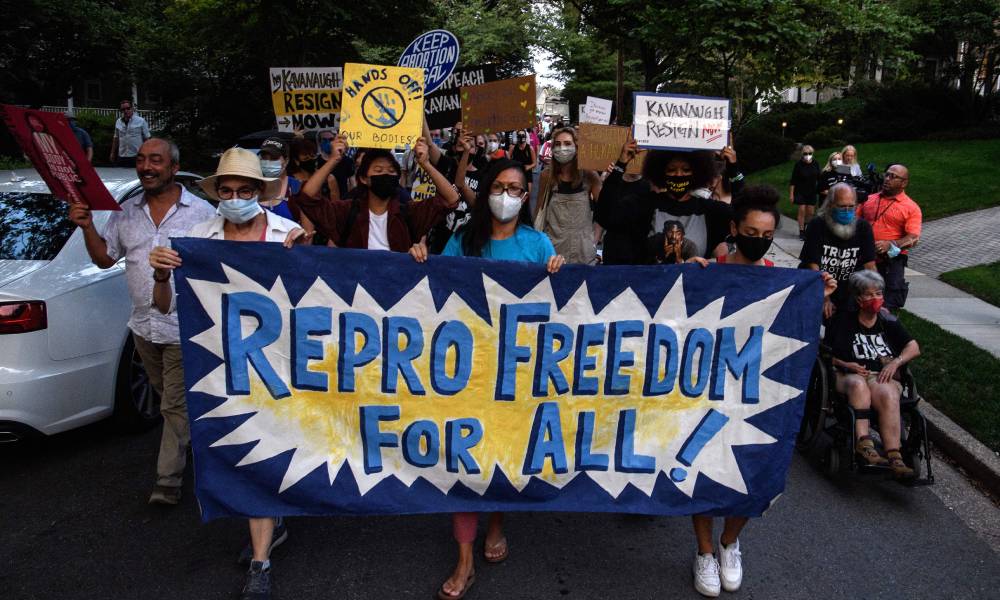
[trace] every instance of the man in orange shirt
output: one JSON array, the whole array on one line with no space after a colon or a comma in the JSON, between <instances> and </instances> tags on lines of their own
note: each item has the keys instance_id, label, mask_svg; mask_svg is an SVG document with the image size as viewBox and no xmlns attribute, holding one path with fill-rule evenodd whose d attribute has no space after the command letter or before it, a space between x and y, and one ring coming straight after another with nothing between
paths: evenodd
<instances>
[{"instance_id":1,"label":"man in orange shirt","mask_svg":"<svg viewBox=\"0 0 1000 600\"><path fill-rule=\"evenodd\" d=\"M886 170L881 192L871 195L857 209L859 218L865 219L872 225L877 255L876 267L885 280L884 306L893 311L903 307L908 293L908 283L903 279L908 257L907 251L917 243L921 234L922 216L920 208L905 192L909 177L908 170L903 164L891 164Z\"/></svg>"}]
</instances>

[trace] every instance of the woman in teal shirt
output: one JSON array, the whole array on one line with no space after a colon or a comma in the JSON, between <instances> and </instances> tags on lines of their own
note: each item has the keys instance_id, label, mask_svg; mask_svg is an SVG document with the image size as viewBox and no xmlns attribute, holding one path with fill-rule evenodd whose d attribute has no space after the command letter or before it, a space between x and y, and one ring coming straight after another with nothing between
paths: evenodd
<instances>
[{"instance_id":1,"label":"woman in teal shirt","mask_svg":"<svg viewBox=\"0 0 1000 600\"><path fill-rule=\"evenodd\" d=\"M452 236L442 254L448 256L475 256L490 259L520 261L546 265L548 271L555 274L566 261L556 253L548 236L532 228L525 173L520 163L504 159L492 165L480 184L470 221L463 229ZM438 599L453 600L463 598L475 580L473 552L479 513L454 513L453 518L453 533L459 548L458 562L451 576L442 585L438 592ZM493 563L503 562L508 556L507 541L503 532L503 513L491 513L484 548L484 560ZM424 262L429 257L425 238L411 248L410 253L417 262Z\"/></svg>"}]
</instances>

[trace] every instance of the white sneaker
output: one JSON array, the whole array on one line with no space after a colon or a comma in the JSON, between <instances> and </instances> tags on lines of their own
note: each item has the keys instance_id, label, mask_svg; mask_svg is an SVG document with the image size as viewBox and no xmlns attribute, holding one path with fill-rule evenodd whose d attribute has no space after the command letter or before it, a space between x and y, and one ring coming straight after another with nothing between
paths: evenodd
<instances>
[{"instance_id":1,"label":"white sneaker","mask_svg":"<svg viewBox=\"0 0 1000 600\"><path fill-rule=\"evenodd\" d=\"M740 589L742 581L742 569L741 552L738 538L732 545L726 546L720 543L720 556L721 578L722 588L728 592L734 592Z\"/></svg>"},{"instance_id":2,"label":"white sneaker","mask_svg":"<svg viewBox=\"0 0 1000 600\"><path fill-rule=\"evenodd\" d=\"M697 554L693 565L694 585L695 589L704 596L709 597L719 597L720 590L719 564L714 555L710 554Z\"/></svg>"}]
</instances>

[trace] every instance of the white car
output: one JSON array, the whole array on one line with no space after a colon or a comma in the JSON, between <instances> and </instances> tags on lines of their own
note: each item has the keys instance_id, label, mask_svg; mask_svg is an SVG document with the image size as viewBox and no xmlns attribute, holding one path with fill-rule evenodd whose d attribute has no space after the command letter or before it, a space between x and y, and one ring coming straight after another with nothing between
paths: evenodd
<instances>
[{"instance_id":1,"label":"white car","mask_svg":"<svg viewBox=\"0 0 1000 600\"><path fill-rule=\"evenodd\" d=\"M127 324L131 308L124 275L125 259L106 270L93 265L85 248L82 232L67 219L67 204L51 195L45 183L32 168L0 173L0 442L13 442L36 433L51 435L113 416L123 429L143 429L159 421L159 404L133 345ZM134 169L98 168L98 174L118 203L143 192ZM200 177L192 173L179 173L176 180L186 187L202 195L196 184ZM94 224L102 232L111 212L94 211Z\"/></svg>"}]
</instances>

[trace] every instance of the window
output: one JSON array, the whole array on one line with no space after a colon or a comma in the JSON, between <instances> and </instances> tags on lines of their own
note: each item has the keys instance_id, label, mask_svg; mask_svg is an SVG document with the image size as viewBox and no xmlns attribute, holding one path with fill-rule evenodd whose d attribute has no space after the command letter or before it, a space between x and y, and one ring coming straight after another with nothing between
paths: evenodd
<instances>
[{"instance_id":1,"label":"window","mask_svg":"<svg viewBox=\"0 0 1000 600\"><path fill-rule=\"evenodd\" d=\"M84 100L86 104L91 105L102 101L102 86L100 80L86 80L84 83Z\"/></svg>"},{"instance_id":2,"label":"window","mask_svg":"<svg viewBox=\"0 0 1000 600\"><path fill-rule=\"evenodd\" d=\"M58 254L76 227L66 216L67 204L50 194L18 192L0 192L0 260L51 260Z\"/></svg>"}]
</instances>

